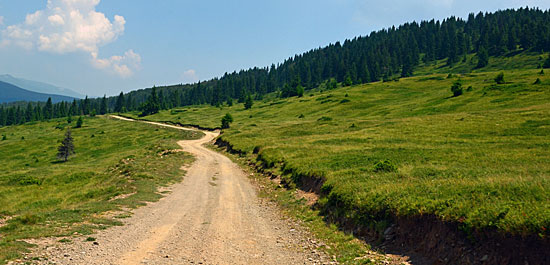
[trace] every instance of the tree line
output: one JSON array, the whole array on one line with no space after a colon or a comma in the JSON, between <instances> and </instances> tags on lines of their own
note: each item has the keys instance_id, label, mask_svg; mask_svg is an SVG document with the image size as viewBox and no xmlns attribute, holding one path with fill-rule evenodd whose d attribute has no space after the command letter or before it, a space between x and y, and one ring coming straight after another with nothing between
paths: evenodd
<instances>
[{"instance_id":1,"label":"tree line","mask_svg":"<svg viewBox=\"0 0 550 265\"><path fill-rule=\"evenodd\" d=\"M26 108L20 107L0 108L0 125L20 124L29 121L61 117L69 115L87 115L140 110L145 116L159 110L191 105L210 104L215 106L224 104L232 105L234 99L239 103L245 103L249 98L260 99L266 94L276 92L282 97L301 96L306 91L324 84L328 88L334 88L339 83L346 85L359 84L379 81L397 76L408 77L413 75L414 68L422 62L429 64L444 59L450 67L464 59L467 54L476 53L477 66L481 68L488 64L490 56L501 56L511 52L532 51L541 52L550 50L550 11L544 11L534 8L519 8L487 13L470 14L466 20L455 17L450 17L441 21L432 20L428 21L406 23L400 26L384 29L362 36L329 45L323 48L318 48L290 58L281 63L262 68L255 67L250 69L226 73L221 77L202 82L144 89L117 96L58 103L30 104Z\"/></svg>"}]
</instances>

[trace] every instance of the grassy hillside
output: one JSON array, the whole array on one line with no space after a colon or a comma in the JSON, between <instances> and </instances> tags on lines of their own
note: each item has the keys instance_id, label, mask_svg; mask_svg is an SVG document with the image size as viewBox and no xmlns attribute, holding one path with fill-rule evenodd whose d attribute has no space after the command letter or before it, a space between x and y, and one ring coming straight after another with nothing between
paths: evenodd
<instances>
[{"instance_id":1,"label":"grassy hillside","mask_svg":"<svg viewBox=\"0 0 550 265\"><path fill-rule=\"evenodd\" d=\"M327 178L323 190L327 194L320 201L321 205L339 211L333 214L344 216L357 222L374 224L391 216L435 215L442 220L460 223L464 230L494 229L519 235L534 234L545 237L550 235L550 162L550 73L541 76L537 68L539 55L522 55L509 58L491 58L493 66L486 69L472 71L472 63L468 60L452 69L442 66L442 62L435 66L421 66L417 72L424 75L385 83L381 82L329 90L318 89L309 92L302 98L279 99L272 97L256 103L251 110L244 110L242 104L219 108L205 106L184 108L165 111L146 118L152 120L197 124L209 127L218 127L222 116L230 112L235 120L230 129L224 131L222 138L251 157L256 157L252 150L259 150L258 162L272 167L273 172L286 174L285 178L300 182L301 176L314 176ZM465 94L452 98L451 85L459 79L463 85ZM504 69L506 83L498 85L493 79ZM448 72L468 74L456 74L449 78ZM395 167L378 164L384 161ZM542 84L534 84L538 77Z\"/></svg>"},{"instance_id":2,"label":"grassy hillside","mask_svg":"<svg viewBox=\"0 0 550 265\"><path fill-rule=\"evenodd\" d=\"M89 234L95 229L100 229L119 223L105 216L106 212L129 207L136 207L146 201L157 200L160 196L155 188L180 180L183 173L180 169L183 163L189 163L192 159L189 155L182 153L159 155L164 151L178 148L176 140L196 138L198 134L171 129L159 128L146 124L125 122L103 118L85 118L83 128L72 130L76 154L67 163L60 163L56 158L57 148L65 133L66 121L61 120L0 128L0 189L0 264L21 254L29 245L21 240L46 236L67 236L77 232L81 234Z\"/></svg>"}]
</instances>

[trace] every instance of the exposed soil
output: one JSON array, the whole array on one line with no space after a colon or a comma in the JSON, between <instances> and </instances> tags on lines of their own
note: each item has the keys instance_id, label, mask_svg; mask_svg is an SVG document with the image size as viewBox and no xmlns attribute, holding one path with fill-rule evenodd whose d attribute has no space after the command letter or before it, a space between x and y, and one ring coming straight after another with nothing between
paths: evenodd
<instances>
[{"instance_id":1,"label":"exposed soil","mask_svg":"<svg viewBox=\"0 0 550 265\"><path fill-rule=\"evenodd\" d=\"M40 246L23 260L11 263L54 264L244 264L334 264L334 260L318 249L319 245L303 227L291 220L283 219L279 210L271 203L257 197L256 190L242 170L228 158L204 147L203 144L210 142L217 136L218 132L204 132L206 136L199 140L177 142L183 149L196 157L194 164L189 168L183 182L172 186L169 194L158 202L136 209L131 217L123 219L124 225L110 228L93 235L96 241L87 241L82 236L68 238L73 242L60 244L59 238L38 240L31 242ZM182 129L181 127L156 123L151 124Z\"/></svg>"}]
</instances>

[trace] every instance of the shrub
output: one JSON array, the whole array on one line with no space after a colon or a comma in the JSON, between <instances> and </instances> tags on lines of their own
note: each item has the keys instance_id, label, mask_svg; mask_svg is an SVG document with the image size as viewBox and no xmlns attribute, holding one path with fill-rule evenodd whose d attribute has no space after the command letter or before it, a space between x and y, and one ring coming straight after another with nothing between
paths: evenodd
<instances>
[{"instance_id":1,"label":"shrub","mask_svg":"<svg viewBox=\"0 0 550 265\"><path fill-rule=\"evenodd\" d=\"M457 81L458 82L454 82L451 88L452 94L453 92L453 97L457 97L463 94L463 90L461 82Z\"/></svg>"},{"instance_id":2,"label":"shrub","mask_svg":"<svg viewBox=\"0 0 550 265\"><path fill-rule=\"evenodd\" d=\"M230 123L234 122L233 121L233 117L228 113L221 119L221 125L222 129L226 129L230 128Z\"/></svg>"},{"instance_id":3,"label":"shrub","mask_svg":"<svg viewBox=\"0 0 550 265\"><path fill-rule=\"evenodd\" d=\"M395 172L397 171L397 167L389 160L385 159L387 160L380 161L375 164L373 168L374 171L377 172Z\"/></svg>"},{"instance_id":4,"label":"shrub","mask_svg":"<svg viewBox=\"0 0 550 265\"><path fill-rule=\"evenodd\" d=\"M301 114L297 117L300 119L306 118L305 117L305 115L303 114Z\"/></svg>"},{"instance_id":5,"label":"shrub","mask_svg":"<svg viewBox=\"0 0 550 265\"><path fill-rule=\"evenodd\" d=\"M37 216L32 214L26 214L17 218L20 223L26 225L32 225L37 224L40 220L41 219Z\"/></svg>"},{"instance_id":6,"label":"shrub","mask_svg":"<svg viewBox=\"0 0 550 265\"><path fill-rule=\"evenodd\" d=\"M324 116L320 118L319 117L318 121L332 121L332 119L333 118Z\"/></svg>"},{"instance_id":7,"label":"shrub","mask_svg":"<svg viewBox=\"0 0 550 265\"><path fill-rule=\"evenodd\" d=\"M258 154L261 150L261 146L255 146L253 150L253 154Z\"/></svg>"},{"instance_id":8,"label":"shrub","mask_svg":"<svg viewBox=\"0 0 550 265\"><path fill-rule=\"evenodd\" d=\"M541 78L537 78L535 82L534 81L534 85L538 85L542 83L543 82L539 79Z\"/></svg>"},{"instance_id":9,"label":"shrub","mask_svg":"<svg viewBox=\"0 0 550 265\"><path fill-rule=\"evenodd\" d=\"M347 103L351 101L348 99L344 99L339 102L341 103Z\"/></svg>"},{"instance_id":10,"label":"shrub","mask_svg":"<svg viewBox=\"0 0 550 265\"><path fill-rule=\"evenodd\" d=\"M503 72L499 73L495 78L494 81L498 84L505 84L504 73Z\"/></svg>"}]
</instances>

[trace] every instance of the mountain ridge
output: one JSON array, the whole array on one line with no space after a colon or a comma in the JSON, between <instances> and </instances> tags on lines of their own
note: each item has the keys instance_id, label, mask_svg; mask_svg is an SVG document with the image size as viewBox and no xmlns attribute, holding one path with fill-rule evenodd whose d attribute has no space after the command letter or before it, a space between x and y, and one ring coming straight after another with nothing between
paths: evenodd
<instances>
[{"instance_id":1,"label":"mountain ridge","mask_svg":"<svg viewBox=\"0 0 550 265\"><path fill-rule=\"evenodd\" d=\"M50 84L38 81L21 78L15 77L9 74L0 74L0 81L11 84L20 88L33 92L45 94L50 94L54 95L67 96L72 98L76 98L80 99L86 97L81 94L70 89L60 87Z\"/></svg>"},{"instance_id":2,"label":"mountain ridge","mask_svg":"<svg viewBox=\"0 0 550 265\"><path fill-rule=\"evenodd\" d=\"M30 101L28 102L37 101L42 101L44 102L51 98L53 103L65 101L69 102L74 100L75 98L67 96L51 94L40 93L27 90L6 82L0 81L0 103L9 103L21 101Z\"/></svg>"}]
</instances>

